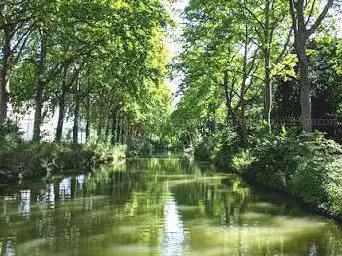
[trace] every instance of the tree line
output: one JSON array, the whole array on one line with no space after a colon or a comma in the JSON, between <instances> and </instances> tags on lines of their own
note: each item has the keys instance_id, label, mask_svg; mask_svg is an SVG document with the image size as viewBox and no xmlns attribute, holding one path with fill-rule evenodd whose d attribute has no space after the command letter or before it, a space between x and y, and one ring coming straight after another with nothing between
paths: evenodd
<instances>
[{"instance_id":1,"label":"tree line","mask_svg":"<svg viewBox=\"0 0 342 256\"><path fill-rule=\"evenodd\" d=\"M43 136L42 126L45 120L55 114L59 117L55 131L55 141L60 142L63 138L63 128L67 119L73 119L73 142L77 144L81 120L86 123L86 137L89 138L91 130L96 131L98 138L122 143L130 137L138 137L148 133L157 136L158 126L171 110L171 94L164 81L167 71L168 53L164 43L166 32L172 23L167 7L168 3L157 0L134 0L130 1L116 0L8 0L0 2L0 55L1 59L0 70L0 124L5 125L8 119L25 114L30 107L34 109L33 141L40 141ZM14 111L9 117L9 107Z\"/></svg>"},{"instance_id":2,"label":"tree line","mask_svg":"<svg viewBox=\"0 0 342 256\"><path fill-rule=\"evenodd\" d=\"M342 66L341 59L342 41L340 37L339 23L341 18L338 14L340 10L340 1L336 0L319 1L311 0L271 0L215 1L192 0L185 11L184 51L174 62L174 67L185 75L180 91L183 96L172 116L172 127L169 136L189 143L206 134L211 134L220 127L228 127L234 129L245 144L250 135L263 131L270 134L279 130L281 126L288 126L290 119L297 120L296 128L308 134L318 127L313 126L312 118L323 118L324 114L335 117L339 115L341 102L339 92ZM321 107L326 112L322 114ZM184 118L189 122L183 123Z\"/></svg>"}]
</instances>

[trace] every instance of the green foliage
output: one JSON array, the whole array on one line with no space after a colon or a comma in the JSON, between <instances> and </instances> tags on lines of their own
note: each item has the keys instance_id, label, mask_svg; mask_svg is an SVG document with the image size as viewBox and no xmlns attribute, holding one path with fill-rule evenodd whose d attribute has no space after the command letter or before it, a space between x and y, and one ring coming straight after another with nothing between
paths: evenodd
<instances>
[{"instance_id":1,"label":"green foliage","mask_svg":"<svg viewBox=\"0 0 342 256\"><path fill-rule=\"evenodd\" d=\"M229 130L223 130L215 133L209 136L204 137L199 139L194 148L194 155L196 160L205 161L210 161L214 162L218 165L224 167L232 167L232 161L236 153L242 147L241 143L235 131Z\"/></svg>"},{"instance_id":2,"label":"green foliage","mask_svg":"<svg viewBox=\"0 0 342 256\"><path fill-rule=\"evenodd\" d=\"M5 140L10 140L19 139L22 134L20 131L20 130L16 123L13 122L9 120L5 121L7 122L0 123L0 142L4 141Z\"/></svg>"},{"instance_id":3,"label":"green foliage","mask_svg":"<svg viewBox=\"0 0 342 256\"><path fill-rule=\"evenodd\" d=\"M216 139L214 142L215 145L212 147L215 149L213 153L214 154L214 158L213 159L217 165L221 166L222 167L228 167L230 168L232 164L232 160L235 154L239 149L241 145L240 141L236 132L226 129L228 130L221 131L220 133L216 134Z\"/></svg>"},{"instance_id":4,"label":"green foliage","mask_svg":"<svg viewBox=\"0 0 342 256\"><path fill-rule=\"evenodd\" d=\"M8 141L3 141L0 151L0 179L1 183L11 182L17 180L20 175L25 178L34 177L40 177L52 173L61 172L67 170L76 170L82 168L90 168L99 164L111 162L115 163L125 158L126 147L121 145L112 145L102 142L91 142L85 145L64 144L52 143L36 143L26 142L19 140L12 140Z\"/></svg>"},{"instance_id":5,"label":"green foliage","mask_svg":"<svg viewBox=\"0 0 342 256\"><path fill-rule=\"evenodd\" d=\"M205 138L195 147L194 154L196 160L205 161L211 161L214 159L215 155L215 146L217 143L215 142L217 142L213 136L209 136Z\"/></svg>"},{"instance_id":6,"label":"green foliage","mask_svg":"<svg viewBox=\"0 0 342 256\"><path fill-rule=\"evenodd\" d=\"M214 160L216 164L222 165L236 172L238 172L252 181L270 188L285 192L291 194L305 203L323 212L334 215L342 215L342 208L340 204L342 197L342 146L331 140L324 139L324 134L317 132L311 135L302 135L298 136L290 130L286 130L283 126L278 135L261 134L256 133L250 140L250 144L246 145L242 144L240 139L234 132L228 132L222 133L218 136L213 136L205 138L197 146L195 150L195 155L197 159L204 160Z\"/></svg>"},{"instance_id":7,"label":"green foliage","mask_svg":"<svg viewBox=\"0 0 342 256\"><path fill-rule=\"evenodd\" d=\"M340 205L340 200L342 196L341 184L342 180L342 161L340 160L342 155L342 146L331 140L326 140L321 133L317 133L311 136L287 137L270 137L266 139L255 148L251 149L252 155L238 153L236 157L237 167L241 168L244 175L260 184L290 193L304 202L320 210L338 215L342 215L342 209Z\"/></svg>"},{"instance_id":8,"label":"green foliage","mask_svg":"<svg viewBox=\"0 0 342 256\"><path fill-rule=\"evenodd\" d=\"M1 59L1 63L9 63L6 67L1 64L0 69L9 80L9 85L1 80L2 91L9 86L10 92L10 100L0 97L0 101L7 101L0 104L1 109L10 101L16 116L27 114L27 109L34 108L38 114L35 117L35 132L39 133L45 118L57 113L62 121L73 116L76 124L86 120L90 129L109 127L113 122L113 115L120 115L118 122L125 122L134 133L134 137L146 136L158 140L162 135L161 130L171 111L171 93L165 81L168 70L168 51L165 46L166 30L173 23L167 10L168 1L151 0L143 1L102 0L84 1L74 0L44 1L29 0L18 3L9 0L0 5L0 11L3 17L0 22L0 49L9 49L10 60ZM98 132L98 138L106 140L111 134ZM60 141L62 136L58 134L55 141ZM127 120L122 121L123 114Z\"/></svg>"},{"instance_id":9,"label":"green foliage","mask_svg":"<svg viewBox=\"0 0 342 256\"><path fill-rule=\"evenodd\" d=\"M84 148L85 152L88 152L89 155L91 155L90 161L94 164L99 163L112 162L116 162L125 158L126 148L126 146L118 144L114 145L112 145L106 142L96 141L91 141L86 144Z\"/></svg>"},{"instance_id":10,"label":"green foliage","mask_svg":"<svg viewBox=\"0 0 342 256\"><path fill-rule=\"evenodd\" d=\"M232 161L232 167L234 170L238 170L240 171L249 167L255 160L252 156L252 155L249 149L244 149L246 150L241 150L233 156Z\"/></svg>"}]
</instances>

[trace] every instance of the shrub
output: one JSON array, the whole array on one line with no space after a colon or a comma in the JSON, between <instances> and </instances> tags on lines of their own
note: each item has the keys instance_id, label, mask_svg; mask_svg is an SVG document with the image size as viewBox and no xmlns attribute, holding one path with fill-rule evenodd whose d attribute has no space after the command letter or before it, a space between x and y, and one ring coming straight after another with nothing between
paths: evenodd
<instances>
[{"instance_id":1,"label":"shrub","mask_svg":"<svg viewBox=\"0 0 342 256\"><path fill-rule=\"evenodd\" d=\"M49 173L54 173L66 170L75 170L81 168L89 168L101 163L116 162L124 158L126 149L123 145L112 145L102 142L91 142L86 145L62 144L41 142L43 143L34 143L17 140L4 140L0 149L0 183L7 183L17 180L18 176L28 177L43 176Z\"/></svg>"},{"instance_id":2,"label":"shrub","mask_svg":"<svg viewBox=\"0 0 342 256\"><path fill-rule=\"evenodd\" d=\"M148 141L144 139L136 138L130 138L127 143L127 147L126 154L131 157L134 157L140 155L149 155L152 153L153 149L153 148L152 144Z\"/></svg>"},{"instance_id":3,"label":"shrub","mask_svg":"<svg viewBox=\"0 0 342 256\"><path fill-rule=\"evenodd\" d=\"M310 137L308 136L289 137L284 140L277 140L277 144L269 139L268 142L262 143L253 152L254 161L249 166L244 174L261 184L288 192L308 204L318 209L338 215L342 215L342 208L340 204L342 197L342 146L333 141L326 140L322 134L317 133Z\"/></svg>"},{"instance_id":4,"label":"shrub","mask_svg":"<svg viewBox=\"0 0 342 256\"><path fill-rule=\"evenodd\" d=\"M215 155L215 139L213 136L210 136L203 138L201 142L197 145L195 147L194 152L194 156L196 160L203 161L211 161L214 159Z\"/></svg>"},{"instance_id":5,"label":"shrub","mask_svg":"<svg viewBox=\"0 0 342 256\"><path fill-rule=\"evenodd\" d=\"M233 156L232 161L232 167L234 170L241 171L246 169L253 163L255 159L252 155L249 149L243 149Z\"/></svg>"},{"instance_id":6,"label":"shrub","mask_svg":"<svg viewBox=\"0 0 342 256\"><path fill-rule=\"evenodd\" d=\"M16 123L10 120L5 121L7 122L0 123L0 140L1 142L5 142L5 140L19 140L19 139L22 134L20 131L20 130Z\"/></svg>"},{"instance_id":7,"label":"shrub","mask_svg":"<svg viewBox=\"0 0 342 256\"><path fill-rule=\"evenodd\" d=\"M241 148L241 142L238 137L238 135L234 132L229 130L221 134L221 140L219 144L217 145L217 149L215 153L215 161L219 166L224 167L230 168L233 166L232 162L235 155Z\"/></svg>"},{"instance_id":8,"label":"shrub","mask_svg":"<svg viewBox=\"0 0 342 256\"><path fill-rule=\"evenodd\" d=\"M109 143L105 142L97 141L92 141L88 143L87 143L84 150L88 153L90 157L93 164L100 163L111 162L115 162L125 158L126 154L126 146L119 144L113 145Z\"/></svg>"}]
</instances>

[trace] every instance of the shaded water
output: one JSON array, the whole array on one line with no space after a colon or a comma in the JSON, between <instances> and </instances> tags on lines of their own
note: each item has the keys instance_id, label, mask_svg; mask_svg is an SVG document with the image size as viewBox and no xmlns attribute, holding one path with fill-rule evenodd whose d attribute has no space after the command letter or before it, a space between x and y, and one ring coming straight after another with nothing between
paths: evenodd
<instances>
[{"instance_id":1,"label":"shaded water","mask_svg":"<svg viewBox=\"0 0 342 256\"><path fill-rule=\"evenodd\" d=\"M116 167L103 167L94 174L84 174L73 177L57 177L52 184L47 184L41 181L23 185L0 187L0 255L16 255L20 256L33 255L80 255L84 256L129 255L154 255L167 256L190 255L208 256L225 255L342 255L342 228L330 220L324 219L304 211L294 202L281 196L256 189L248 185L235 175L221 174L207 166L198 166L179 159L136 159Z\"/></svg>"}]
</instances>

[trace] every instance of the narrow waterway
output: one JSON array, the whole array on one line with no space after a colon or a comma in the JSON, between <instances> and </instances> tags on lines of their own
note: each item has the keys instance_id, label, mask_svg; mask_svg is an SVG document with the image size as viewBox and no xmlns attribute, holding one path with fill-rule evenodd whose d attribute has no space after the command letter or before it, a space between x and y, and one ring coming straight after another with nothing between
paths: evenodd
<instances>
[{"instance_id":1,"label":"narrow waterway","mask_svg":"<svg viewBox=\"0 0 342 256\"><path fill-rule=\"evenodd\" d=\"M236 175L220 173L211 167L173 158L150 158L146 159L129 160L120 166L99 168L94 174L83 174L55 178L52 184L38 181L25 184L0 187L0 255L12 256L41 255L77 255L84 256L149 255L167 256L190 255L206 256L231 255L342 255L342 227L331 220L319 217L304 210L295 202L282 196L249 186Z\"/></svg>"}]
</instances>

